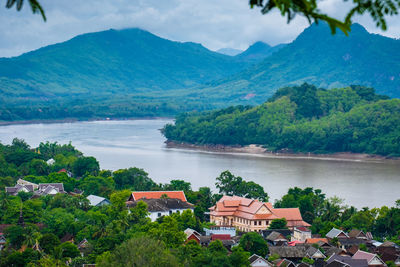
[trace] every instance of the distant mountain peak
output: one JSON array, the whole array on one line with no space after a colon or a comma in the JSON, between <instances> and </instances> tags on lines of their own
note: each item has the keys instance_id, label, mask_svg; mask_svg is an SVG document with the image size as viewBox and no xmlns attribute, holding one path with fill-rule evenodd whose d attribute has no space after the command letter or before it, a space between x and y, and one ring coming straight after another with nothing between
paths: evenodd
<instances>
[{"instance_id":1,"label":"distant mountain peak","mask_svg":"<svg viewBox=\"0 0 400 267\"><path fill-rule=\"evenodd\" d=\"M235 56L243 52L243 50L236 49L232 48L223 48L219 49L215 52L222 54L230 56Z\"/></svg>"}]
</instances>

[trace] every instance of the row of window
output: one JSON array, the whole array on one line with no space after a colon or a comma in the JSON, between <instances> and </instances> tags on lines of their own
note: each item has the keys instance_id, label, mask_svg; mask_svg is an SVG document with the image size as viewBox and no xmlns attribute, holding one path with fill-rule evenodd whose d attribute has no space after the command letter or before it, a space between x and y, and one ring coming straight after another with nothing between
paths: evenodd
<instances>
[{"instance_id":1,"label":"row of window","mask_svg":"<svg viewBox=\"0 0 400 267\"><path fill-rule=\"evenodd\" d=\"M249 220L237 217L235 217L234 220L236 222L245 224L249 225L253 224L255 226L259 226L263 225L263 221L262 220L254 221ZM265 225L268 225L269 223L269 221L264 221L266 222Z\"/></svg>"}]
</instances>

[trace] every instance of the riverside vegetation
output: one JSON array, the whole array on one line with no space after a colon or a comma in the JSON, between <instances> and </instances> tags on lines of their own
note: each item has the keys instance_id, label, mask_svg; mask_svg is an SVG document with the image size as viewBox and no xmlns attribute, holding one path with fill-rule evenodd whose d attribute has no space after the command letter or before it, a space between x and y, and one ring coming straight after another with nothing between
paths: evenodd
<instances>
[{"instance_id":1,"label":"riverside vegetation","mask_svg":"<svg viewBox=\"0 0 400 267\"><path fill-rule=\"evenodd\" d=\"M249 266L248 257L254 253L266 254L268 250L267 244L258 234L248 233L243 235L238 245L230 255L219 240L213 241L206 249L193 241L186 243L183 230L189 227L199 231L209 226L204 216L204 212L215 203L223 194L243 196L268 201L268 195L261 186L225 171L216 180L217 193L213 193L209 187L202 187L197 190L192 189L190 183L182 180L173 180L166 184L158 184L150 178L144 170L136 168L123 169L115 171L101 170L98 161L92 157L87 157L70 144L42 143L36 148L31 148L21 139L14 139L11 145L0 145L0 187L13 186L19 177L35 183L60 182L64 184L67 193L77 188L84 191L84 196L64 194L34 198L28 193L21 192L16 196L7 195L3 189L0 195L0 225L11 224L5 231L7 243L0 255L0 266L66 266L66 262L71 266L80 266L84 263L96 263L100 266L125 266L129 265L152 266L156 263L160 266ZM377 240L392 240L400 244L397 238L400 233L400 199L394 206L360 210L346 205L336 197L328 198L319 189L293 187L283 197L275 202L274 207L299 207L303 218L312 225L312 232L324 235L333 227L342 228L346 230L356 228L365 231L371 231ZM125 203L132 190L183 190L189 202L195 205L194 212L188 211L159 218L156 222L151 222L147 216L147 208L144 202L128 210ZM110 198L111 205L99 207L91 207L85 197L92 194ZM76 244L86 238L89 244L81 256ZM57 172L63 168L73 172L73 177ZM60 242L67 235L74 236L74 242ZM41 253L30 248L38 243L42 249ZM52 157L56 162L50 166L45 162ZM282 222L276 222L272 224L281 227ZM24 223L20 224L22 215Z\"/></svg>"},{"instance_id":2,"label":"riverside vegetation","mask_svg":"<svg viewBox=\"0 0 400 267\"><path fill-rule=\"evenodd\" d=\"M255 107L241 105L213 111L185 113L176 117L175 123L166 125L162 131L167 140L202 145L243 145L257 144L265 147L272 151L282 150L286 151L323 153L342 152L367 153L399 157L400 153L400 99L390 99L386 96L375 94L374 89L360 86L353 86L327 90L306 84L300 86L286 87L280 89L265 103Z\"/></svg>"}]
</instances>

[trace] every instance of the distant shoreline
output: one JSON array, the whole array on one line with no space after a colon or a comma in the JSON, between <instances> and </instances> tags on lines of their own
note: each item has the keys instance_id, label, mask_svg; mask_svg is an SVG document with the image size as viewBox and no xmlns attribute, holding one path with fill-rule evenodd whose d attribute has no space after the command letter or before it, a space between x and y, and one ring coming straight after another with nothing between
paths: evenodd
<instances>
[{"instance_id":1,"label":"distant shoreline","mask_svg":"<svg viewBox=\"0 0 400 267\"><path fill-rule=\"evenodd\" d=\"M358 153L344 152L340 152L329 154L302 153L284 152L272 152L258 145L238 146L212 145L197 145L166 140L166 144L167 148L187 149L218 153L237 154L245 154L269 158L281 158L304 159L321 160L340 161L363 162L373 162L377 163L382 162L386 162L399 163L400 158L390 158L379 155Z\"/></svg>"},{"instance_id":2,"label":"distant shoreline","mask_svg":"<svg viewBox=\"0 0 400 267\"><path fill-rule=\"evenodd\" d=\"M74 118L64 119L40 120L33 120L11 121L0 121L0 127L3 126L15 125L36 124L45 124L66 123L84 122L99 121L117 121L138 120L149 120L170 119L174 119L174 117L131 117L127 118L107 118L85 119L78 119Z\"/></svg>"}]
</instances>

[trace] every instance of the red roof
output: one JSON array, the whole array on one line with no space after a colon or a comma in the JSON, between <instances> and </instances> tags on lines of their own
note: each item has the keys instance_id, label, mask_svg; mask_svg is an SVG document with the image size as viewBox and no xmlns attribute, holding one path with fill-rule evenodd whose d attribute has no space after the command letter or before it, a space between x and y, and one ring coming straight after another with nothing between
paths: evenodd
<instances>
[{"instance_id":1,"label":"red roof","mask_svg":"<svg viewBox=\"0 0 400 267\"><path fill-rule=\"evenodd\" d=\"M185 202L187 202L187 200L183 191L135 191L137 192L132 192L132 194L130 198L129 197L129 201L136 201L143 198L150 199L160 199L163 195L167 195L169 199L170 198L179 199Z\"/></svg>"},{"instance_id":2,"label":"red roof","mask_svg":"<svg viewBox=\"0 0 400 267\"><path fill-rule=\"evenodd\" d=\"M297 244L303 244L304 242L296 240L294 241L288 242L288 246L295 246Z\"/></svg>"},{"instance_id":3,"label":"red roof","mask_svg":"<svg viewBox=\"0 0 400 267\"><path fill-rule=\"evenodd\" d=\"M230 240L231 238L232 237L228 234L214 234L212 235L211 236L211 240Z\"/></svg>"},{"instance_id":4,"label":"red roof","mask_svg":"<svg viewBox=\"0 0 400 267\"><path fill-rule=\"evenodd\" d=\"M58 173L65 172L66 172L68 171L64 168L60 170L59 169Z\"/></svg>"}]
</instances>

